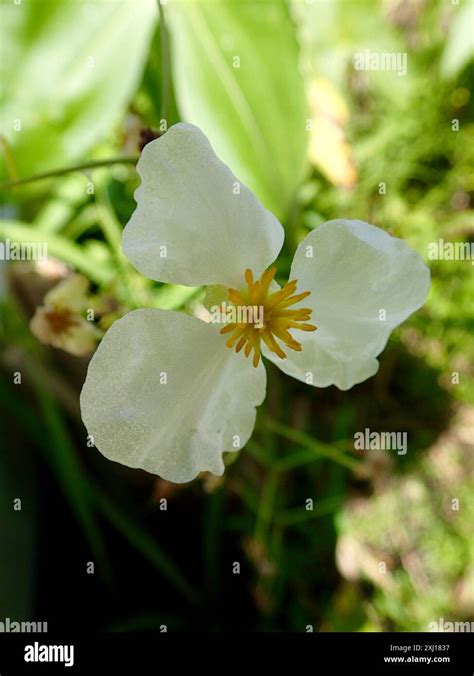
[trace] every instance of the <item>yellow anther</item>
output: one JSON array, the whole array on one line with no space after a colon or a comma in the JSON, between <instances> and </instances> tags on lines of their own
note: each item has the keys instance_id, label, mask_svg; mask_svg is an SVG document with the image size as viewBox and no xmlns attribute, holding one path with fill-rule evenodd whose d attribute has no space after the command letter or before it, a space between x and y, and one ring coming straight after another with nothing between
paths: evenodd
<instances>
[{"instance_id":1,"label":"yellow anther","mask_svg":"<svg viewBox=\"0 0 474 676\"><path fill-rule=\"evenodd\" d=\"M296 351L302 351L302 345L294 339L289 330L315 331L317 327L306 322L310 319L312 311L310 308L301 308L291 309L291 306L310 296L309 290L296 295L297 280L290 281L281 289L270 293L270 288L276 273L276 267L271 267L263 273L259 279L255 280L250 269L245 270L244 277L247 288L240 290L228 289L228 300L237 308L256 309L260 319L258 323L251 311L245 313L246 321L228 324L220 330L222 334L231 334L225 345L239 353L245 346L244 353L247 358L253 352L253 364L256 368L260 362L262 340L270 351L282 359L286 359L286 354L278 342L276 338L286 347ZM254 319L250 322L249 317Z\"/></svg>"}]
</instances>

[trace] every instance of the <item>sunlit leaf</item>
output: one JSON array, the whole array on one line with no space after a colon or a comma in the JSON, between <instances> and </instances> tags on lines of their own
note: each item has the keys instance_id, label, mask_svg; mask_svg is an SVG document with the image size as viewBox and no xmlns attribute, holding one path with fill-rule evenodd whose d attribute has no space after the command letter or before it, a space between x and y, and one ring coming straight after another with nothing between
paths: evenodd
<instances>
[{"instance_id":1,"label":"sunlit leaf","mask_svg":"<svg viewBox=\"0 0 474 676\"><path fill-rule=\"evenodd\" d=\"M154 26L156 8L153 0L85 2L78 0L30 0L24 3L1 2L0 42L2 46L0 78L0 116L1 132L8 139L19 176L24 176L54 168L82 156L99 140L108 135L138 85ZM2 160L1 172L5 173Z\"/></svg>"},{"instance_id":2,"label":"sunlit leaf","mask_svg":"<svg viewBox=\"0 0 474 676\"><path fill-rule=\"evenodd\" d=\"M465 5L456 9L456 14L451 25L448 36L446 45L442 56L441 67L441 73L446 77L455 77L474 57L474 3L467 1Z\"/></svg>"},{"instance_id":3,"label":"sunlit leaf","mask_svg":"<svg viewBox=\"0 0 474 676\"><path fill-rule=\"evenodd\" d=\"M304 172L306 148L308 138L305 126L307 115L303 84L298 65L299 55L293 26L284 2L258 3L190 0L169 5L176 95L183 119L199 125L208 136L217 154L230 166L237 176L251 188L268 208L281 218L286 212Z\"/></svg>"},{"instance_id":4,"label":"sunlit leaf","mask_svg":"<svg viewBox=\"0 0 474 676\"><path fill-rule=\"evenodd\" d=\"M30 245L38 243L45 247L48 256L53 256L67 263L76 270L85 274L92 280L98 283L103 283L109 281L114 273L111 264L110 250L101 241L91 240L88 245L80 246L59 235L51 234L40 229L21 222L0 220L0 240L5 240L8 244L8 240L19 245L23 243Z\"/></svg>"}]
</instances>

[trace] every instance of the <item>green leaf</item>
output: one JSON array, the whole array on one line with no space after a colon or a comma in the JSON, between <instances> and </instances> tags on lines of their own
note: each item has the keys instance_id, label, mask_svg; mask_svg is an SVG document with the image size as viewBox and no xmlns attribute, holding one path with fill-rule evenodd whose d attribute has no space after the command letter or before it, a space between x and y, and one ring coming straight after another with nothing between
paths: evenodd
<instances>
[{"instance_id":1,"label":"green leaf","mask_svg":"<svg viewBox=\"0 0 474 676\"><path fill-rule=\"evenodd\" d=\"M448 78L455 77L474 57L474 4L468 0L465 5L456 9L456 14L450 27L446 45L442 56L441 65L441 72L444 77Z\"/></svg>"},{"instance_id":2,"label":"green leaf","mask_svg":"<svg viewBox=\"0 0 474 676\"><path fill-rule=\"evenodd\" d=\"M199 287L190 287L179 285L162 285L154 294L154 305L162 309L177 309L181 307L191 300L199 291Z\"/></svg>"},{"instance_id":3,"label":"green leaf","mask_svg":"<svg viewBox=\"0 0 474 676\"><path fill-rule=\"evenodd\" d=\"M58 235L53 235L38 228L21 222L0 220L0 240L10 240L15 243L39 243L47 246L47 255L59 258L87 276L92 280L99 284L108 282L114 274L109 249L99 241L91 240L89 245L80 246Z\"/></svg>"},{"instance_id":4,"label":"green leaf","mask_svg":"<svg viewBox=\"0 0 474 676\"><path fill-rule=\"evenodd\" d=\"M154 27L156 8L153 0L119 0L112 2L84 2L80 0L32 0L19 4L2 0L0 38L2 48L0 72L0 111L1 131L8 140L20 177L55 168L66 162L70 164L76 158L81 157L106 134L110 134L110 128L117 120L138 85ZM2 165L0 176L6 172Z\"/></svg>"},{"instance_id":5,"label":"green leaf","mask_svg":"<svg viewBox=\"0 0 474 676\"><path fill-rule=\"evenodd\" d=\"M294 29L285 4L279 0L263 3L190 0L169 6L169 22L172 33L172 60L177 101L183 118L199 126L206 134L219 157L228 164L238 177L254 191L263 203L279 217L285 216L304 173L307 142L306 121L308 117L303 82L298 65L299 54Z\"/></svg>"}]
</instances>

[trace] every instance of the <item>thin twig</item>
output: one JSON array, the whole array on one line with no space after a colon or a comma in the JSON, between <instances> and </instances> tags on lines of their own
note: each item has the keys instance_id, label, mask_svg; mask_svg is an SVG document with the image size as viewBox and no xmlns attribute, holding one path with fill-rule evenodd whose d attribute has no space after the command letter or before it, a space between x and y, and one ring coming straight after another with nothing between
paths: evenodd
<instances>
[{"instance_id":1,"label":"thin twig","mask_svg":"<svg viewBox=\"0 0 474 676\"><path fill-rule=\"evenodd\" d=\"M0 190L13 188L34 182L46 179L60 176L77 171L82 171L119 164L131 164L135 165L138 161L138 157L119 157L107 159L91 161L67 167L38 174L22 179L0 183Z\"/></svg>"},{"instance_id":2,"label":"thin twig","mask_svg":"<svg viewBox=\"0 0 474 676\"><path fill-rule=\"evenodd\" d=\"M266 418L264 421L265 426L273 432L285 438L290 441L307 448L317 456L328 458L349 469L354 470L358 469L360 465L360 461L345 453L337 447L320 441L313 438L301 431L290 428L270 418Z\"/></svg>"}]
</instances>

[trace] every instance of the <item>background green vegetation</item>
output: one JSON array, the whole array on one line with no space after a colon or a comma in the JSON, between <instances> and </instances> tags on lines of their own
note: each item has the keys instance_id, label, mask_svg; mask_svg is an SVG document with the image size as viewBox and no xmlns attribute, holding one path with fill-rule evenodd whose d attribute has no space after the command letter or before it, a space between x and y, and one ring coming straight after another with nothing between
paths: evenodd
<instances>
[{"instance_id":1,"label":"background green vegetation","mask_svg":"<svg viewBox=\"0 0 474 676\"><path fill-rule=\"evenodd\" d=\"M474 395L474 269L469 261L431 261L432 289L427 305L393 334L376 377L348 392L307 388L268 365L269 387L252 440L238 456L232 454L224 478L203 477L179 487L109 462L87 444L77 402L88 361L40 344L28 329L28 321L53 281L32 264L0 262L2 447L0 457L0 618L49 620L51 628L74 625L105 630L115 629L246 630L427 630L431 621L474 619L473 499ZM1 239L48 242L49 254L89 278L102 329L134 307L149 306L194 311L202 297L202 290L156 284L139 275L121 254L120 233L134 207L133 192L138 183L132 162L149 130L184 119L202 126L217 152L283 222L287 235L278 275L285 279L297 241L325 220L342 217L365 219L405 239L427 260L430 241L474 241L473 192L472 1L416 0L303 2L171 1L165 6L167 30L153 1L1 1L0 117L2 138L1 180L7 181L117 157L132 158L130 162L73 172L19 186L2 186ZM408 431L409 454L353 452L353 434L362 429ZM355 51L408 52L408 74L355 71L353 65ZM86 575L86 562L95 561L95 575ZM22 512L11 510L16 497L22 498ZM241 575L232 574L233 561L241 562ZM13 383L13 373L21 372L22 385ZM160 499L168 498L168 511L160 510ZM452 131L452 119L459 119L459 131Z\"/></svg>"}]
</instances>

